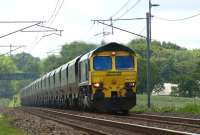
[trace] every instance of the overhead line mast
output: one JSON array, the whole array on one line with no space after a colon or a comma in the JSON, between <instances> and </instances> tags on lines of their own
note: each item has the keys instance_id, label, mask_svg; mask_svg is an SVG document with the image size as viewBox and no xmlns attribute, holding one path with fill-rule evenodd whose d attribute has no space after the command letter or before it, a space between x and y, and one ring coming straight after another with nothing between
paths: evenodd
<instances>
[{"instance_id":1,"label":"overhead line mast","mask_svg":"<svg viewBox=\"0 0 200 135\"><path fill-rule=\"evenodd\" d=\"M147 96L148 99L147 104L148 108L151 108L151 90L150 88L151 84L150 79L151 81L151 75L150 71L151 72L150 60L151 54L150 56L151 41L151 16L152 18L151 12L151 8L155 6L160 6L157 4L153 4L152 5L151 0L149 0L149 12L146 13L147 23L147 39L146 37L147 45L147 67L146 65L147 69L147 83L146 81Z\"/></svg>"}]
</instances>

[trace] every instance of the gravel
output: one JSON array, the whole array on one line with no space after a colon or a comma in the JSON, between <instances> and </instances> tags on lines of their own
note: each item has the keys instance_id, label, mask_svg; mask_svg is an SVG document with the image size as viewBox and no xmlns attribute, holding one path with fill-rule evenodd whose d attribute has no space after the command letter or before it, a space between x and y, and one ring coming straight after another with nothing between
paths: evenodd
<instances>
[{"instance_id":1,"label":"gravel","mask_svg":"<svg viewBox=\"0 0 200 135\"><path fill-rule=\"evenodd\" d=\"M115 121L119 121L124 122L136 124L147 126L149 126L163 128L174 130L176 130L186 132L196 133L200 134L200 128L196 128L190 127L179 125L166 124L154 122L148 122L140 120L126 118L126 116L124 117L119 117L115 115L110 115L98 113L90 113L74 111L62 110L63 112L77 114L77 115L81 115L90 117L106 119ZM171 116L182 117L186 118L184 114L180 115L177 114L175 115L174 116L172 112L171 115L167 114L165 114L167 116ZM190 115L190 117L187 114L188 118L195 118L194 119L198 117L195 115ZM154 113L154 115L160 115L158 114L162 115L163 116L164 114L162 113L155 114L157 113Z\"/></svg>"},{"instance_id":2,"label":"gravel","mask_svg":"<svg viewBox=\"0 0 200 135\"><path fill-rule=\"evenodd\" d=\"M2 111L4 113L7 115L12 116L15 118L12 124L17 127L24 129L28 134L33 135L88 135L88 133L81 131L80 131L69 126L64 125L48 120L42 119L38 117L22 111L15 109L1 109L0 107L0 115ZM120 118L112 115L108 115L99 113L90 113L74 111L62 110L63 112L70 113L92 117L99 118L107 119L117 121L127 122L130 123L156 127L165 128L187 132L200 133L200 129L183 126L177 125L169 125L151 122L151 123L143 121L131 119L124 118ZM151 114L158 115L174 116L181 117L196 118L200 118L200 116L196 115L186 114L182 114L164 113L166 114L160 113L153 113ZM93 124L95 125L89 125L89 123L80 123L81 124L87 125L93 127L98 127L105 131L112 132L113 129L107 129L103 127ZM118 131L119 135L122 132Z\"/></svg>"},{"instance_id":3,"label":"gravel","mask_svg":"<svg viewBox=\"0 0 200 135\"><path fill-rule=\"evenodd\" d=\"M88 133L81 131L75 129L69 126L63 125L56 122L50 120L46 120L41 118L19 110L15 109L7 109L3 108L5 109L0 109L0 113L4 113L6 115L14 118L14 120L10 123L15 127L23 129L27 134L28 135L88 135Z\"/></svg>"}]
</instances>

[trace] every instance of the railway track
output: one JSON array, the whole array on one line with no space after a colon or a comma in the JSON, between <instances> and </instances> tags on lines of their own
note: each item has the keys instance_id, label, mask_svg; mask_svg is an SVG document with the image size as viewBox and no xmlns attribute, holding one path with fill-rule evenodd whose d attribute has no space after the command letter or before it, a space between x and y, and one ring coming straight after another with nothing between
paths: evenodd
<instances>
[{"instance_id":1,"label":"railway track","mask_svg":"<svg viewBox=\"0 0 200 135\"><path fill-rule=\"evenodd\" d=\"M137 120L141 120L149 122L154 122L168 124L176 125L185 126L189 127L200 128L200 119L186 118L181 117L167 116L156 115L144 114L132 114L127 118Z\"/></svg>"},{"instance_id":2,"label":"railway track","mask_svg":"<svg viewBox=\"0 0 200 135\"><path fill-rule=\"evenodd\" d=\"M168 129L154 127L141 125L132 123L119 121L95 117L91 117L82 115L74 114L56 110L55 109L33 108L21 108L22 110L46 119L48 119L64 124L69 125L71 126L87 132L90 134L95 135L109 135L113 134L118 135L118 134L123 135L128 134L126 135L134 134L145 135L143 134L158 135L156 134L163 135L193 135L193 133L177 131Z\"/></svg>"},{"instance_id":3,"label":"railway track","mask_svg":"<svg viewBox=\"0 0 200 135\"><path fill-rule=\"evenodd\" d=\"M140 114L135 114L133 113L128 116L110 115L106 114L102 114L88 113L85 112L80 115L95 117L107 119L112 120L122 121L125 122L136 123L141 125L145 125L149 126L150 125L156 127L165 128L167 127L168 129L184 131L191 132L195 132L200 134L200 119L185 118L181 117L164 116L158 115ZM62 110L54 109L52 110L64 112L69 112L75 114L79 114L81 113L76 111Z\"/></svg>"}]
</instances>

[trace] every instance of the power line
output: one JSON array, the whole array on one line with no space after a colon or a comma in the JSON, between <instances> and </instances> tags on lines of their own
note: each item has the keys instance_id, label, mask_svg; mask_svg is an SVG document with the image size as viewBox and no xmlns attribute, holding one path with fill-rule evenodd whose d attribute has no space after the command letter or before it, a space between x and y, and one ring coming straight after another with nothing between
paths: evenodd
<instances>
[{"instance_id":1,"label":"power line","mask_svg":"<svg viewBox=\"0 0 200 135\"><path fill-rule=\"evenodd\" d=\"M42 28L46 28L43 30L39 29L41 30L23 30L20 32L57 32L57 31L61 32L64 30L59 30L55 28L45 26L41 25L38 24L37 26Z\"/></svg>"},{"instance_id":2,"label":"power line","mask_svg":"<svg viewBox=\"0 0 200 135\"><path fill-rule=\"evenodd\" d=\"M120 9L115 12L111 17L113 17L117 15L121 10L127 6L130 1L131 0L129 0L121 6Z\"/></svg>"},{"instance_id":3,"label":"power line","mask_svg":"<svg viewBox=\"0 0 200 135\"><path fill-rule=\"evenodd\" d=\"M9 52L2 54L0 54L0 56L3 56L9 54L11 55L11 51L12 52L24 47L25 46L21 46L19 47L18 47L14 49L9 51Z\"/></svg>"},{"instance_id":4,"label":"power line","mask_svg":"<svg viewBox=\"0 0 200 135\"><path fill-rule=\"evenodd\" d=\"M9 33L1 36L0 37L1 38L8 36L13 34L24 30L32 27L37 25L41 23L42 22L39 22L28 26L15 31Z\"/></svg>"},{"instance_id":5,"label":"power line","mask_svg":"<svg viewBox=\"0 0 200 135\"><path fill-rule=\"evenodd\" d=\"M90 33L91 33L91 32L95 25L95 23L92 23L92 24L89 28L85 33L84 35ZM89 38L86 40L90 40L93 36Z\"/></svg>"},{"instance_id":6,"label":"power line","mask_svg":"<svg viewBox=\"0 0 200 135\"><path fill-rule=\"evenodd\" d=\"M116 29L129 33L143 38L146 38L146 36L141 35L127 30L117 27L113 26L114 25L103 23L105 22L97 21L99 23L104 25L109 26Z\"/></svg>"},{"instance_id":7,"label":"power line","mask_svg":"<svg viewBox=\"0 0 200 135\"><path fill-rule=\"evenodd\" d=\"M25 47L25 45L0 45L0 47L11 47L9 46L16 47Z\"/></svg>"},{"instance_id":8,"label":"power line","mask_svg":"<svg viewBox=\"0 0 200 135\"><path fill-rule=\"evenodd\" d=\"M56 11L60 0L57 0L56 6L55 7L50 17L47 22L48 24L50 21L53 17Z\"/></svg>"},{"instance_id":9,"label":"power line","mask_svg":"<svg viewBox=\"0 0 200 135\"><path fill-rule=\"evenodd\" d=\"M11 53L14 51L16 51L14 50L17 49L16 50L19 49L23 47L25 47L25 45L15 45L9 44L11 45L0 45L0 49L1 47L6 48L10 48L10 51L4 54L1 54L0 56L8 54L10 54L11 57ZM15 48L13 51L13 49L12 48L15 47Z\"/></svg>"},{"instance_id":10,"label":"power line","mask_svg":"<svg viewBox=\"0 0 200 135\"><path fill-rule=\"evenodd\" d=\"M112 29L112 33L106 34L103 33L105 32L100 33L104 35L107 35L112 34L113 36L114 32L112 25L113 27L113 21L124 21L137 20L143 20L147 18L143 18L141 17L139 18L130 18L116 19L111 19L113 18L108 19L104 19L90 20L93 21L95 24L96 20L98 23L99 21L102 22L108 21L112 23L110 25ZM99 35L99 33L95 34L98 35Z\"/></svg>"},{"instance_id":11,"label":"power line","mask_svg":"<svg viewBox=\"0 0 200 135\"><path fill-rule=\"evenodd\" d=\"M143 17L139 17L137 18L123 18L119 19L121 18L114 19L110 20L112 19L98 19L99 22L100 21L121 21L134 20L142 20L147 19ZM97 21L97 20L90 20L93 21Z\"/></svg>"},{"instance_id":12,"label":"power line","mask_svg":"<svg viewBox=\"0 0 200 135\"><path fill-rule=\"evenodd\" d=\"M197 13L197 14L190 16L182 18L174 19L169 19L161 17L160 17L153 15L153 17L155 17L157 19L165 21L182 21L194 18L195 17L200 16L200 13Z\"/></svg>"},{"instance_id":13,"label":"power line","mask_svg":"<svg viewBox=\"0 0 200 135\"><path fill-rule=\"evenodd\" d=\"M139 33L141 35L146 29L146 24Z\"/></svg>"},{"instance_id":14,"label":"power line","mask_svg":"<svg viewBox=\"0 0 200 135\"><path fill-rule=\"evenodd\" d=\"M137 0L133 5L122 14L118 17L118 19L122 17L130 11L137 6L137 4L142 0Z\"/></svg>"},{"instance_id":15,"label":"power line","mask_svg":"<svg viewBox=\"0 0 200 135\"><path fill-rule=\"evenodd\" d=\"M64 2L64 0L62 2L58 9L58 11L57 8L59 4L59 1L61 0L57 0L57 1L56 5L52 14L48 20L47 24L48 22L49 24L49 26L54 22L60 10L61 9ZM38 38L38 35L36 36L34 41L32 42L36 42L32 44L36 45L34 46L38 45L43 38L51 35L60 35L61 36L61 30L60 33L60 34L52 33L53 34L44 35L43 33L42 37ZM42 27L46 27L44 26L39 26ZM56 29L56 31L59 31L59 30ZM43 31L38 31L41 32ZM57 12L55 11L57 10ZM44 32L46 32L45 30Z\"/></svg>"},{"instance_id":16,"label":"power line","mask_svg":"<svg viewBox=\"0 0 200 135\"><path fill-rule=\"evenodd\" d=\"M54 18L51 20L50 25L54 22L56 18L59 13L59 12L61 9L64 3L64 0L62 0L62 1L56 13L55 14Z\"/></svg>"},{"instance_id":17,"label":"power line","mask_svg":"<svg viewBox=\"0 0 200 135\"><path fill-rule=\"evenodd\" d=\"M0 21L0 23L7 23L5 24L12 23L44 23L44 21Z\"/></svg>"}]
</instances>

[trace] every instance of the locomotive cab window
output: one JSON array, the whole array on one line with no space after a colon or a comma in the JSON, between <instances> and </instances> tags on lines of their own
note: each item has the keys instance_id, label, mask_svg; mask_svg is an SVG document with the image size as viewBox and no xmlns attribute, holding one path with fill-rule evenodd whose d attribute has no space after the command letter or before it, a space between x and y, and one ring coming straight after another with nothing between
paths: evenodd
<instances>
[{"instance_id":1,"label":"locomotive cab window","mask_svg":"<svg viewBox=\"0 0 200 135\"><path fill-rule=\"evenodd\" d=\"M127 69L133 69L134 64L133 57L131 56L116 56L116 69L122 69L120 70Z\"/></svg>"},{"instance_id":2,"label":"locomotive cab window","mask_svg":"<svg viewBox=\"0 0 200 135\"><path fill-rule=\"evenodd\" d=\"M93 61L94 65L94 69L97 70L111 70L112 68L112 58L109 56L95 56L93 60L95 61Z\"/></svg>"}]
</instances>

